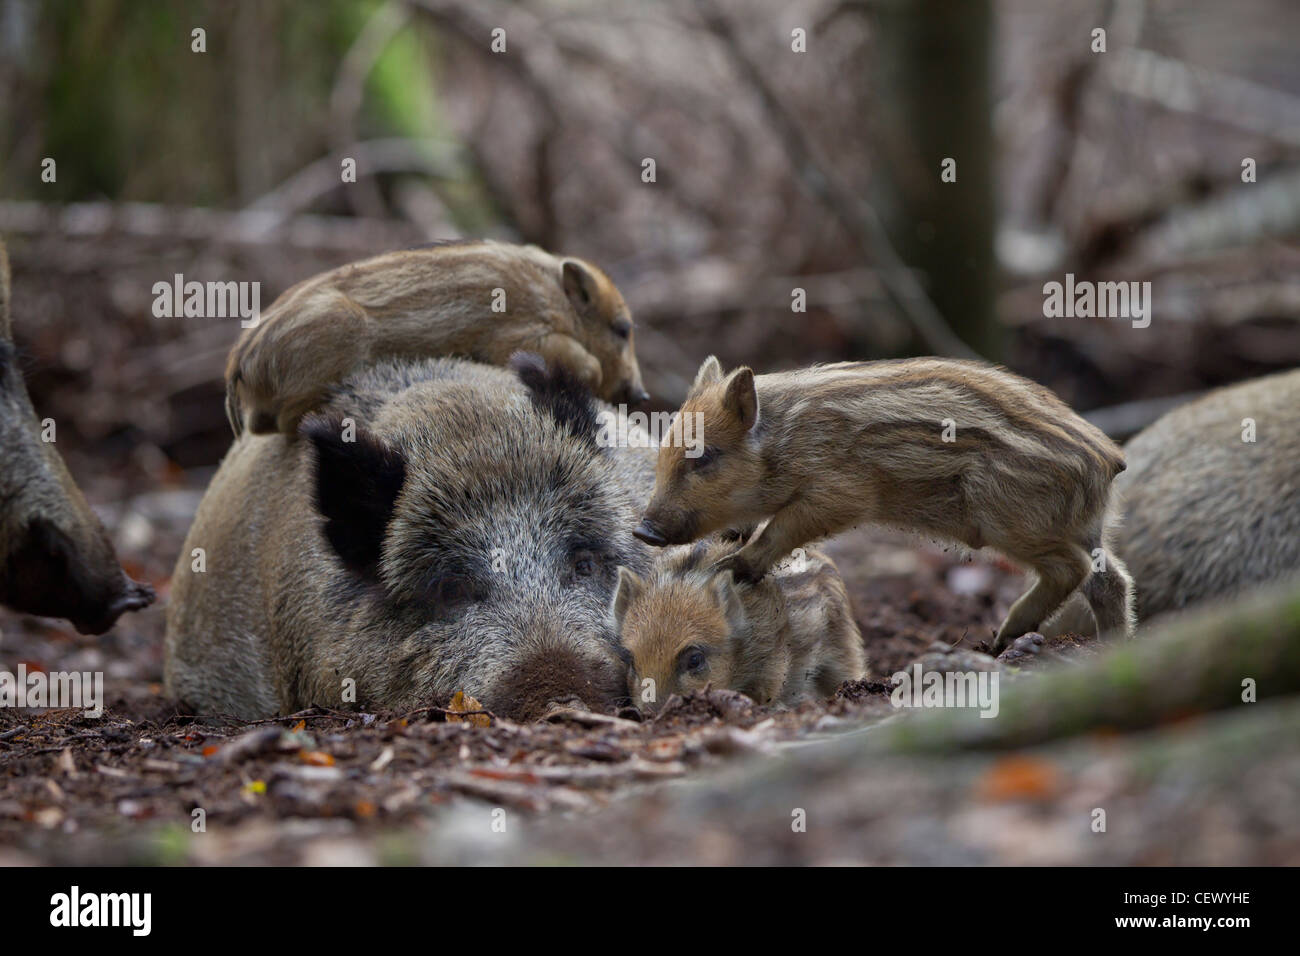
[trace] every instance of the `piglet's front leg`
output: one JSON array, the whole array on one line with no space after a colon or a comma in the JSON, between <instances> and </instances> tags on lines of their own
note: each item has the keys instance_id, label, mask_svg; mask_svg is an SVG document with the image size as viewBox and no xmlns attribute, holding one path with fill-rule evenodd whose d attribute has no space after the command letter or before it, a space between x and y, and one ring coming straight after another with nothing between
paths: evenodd
<instances>
[{"instance_id":1,"label":"piglet's front leg","mask_svg":"<svg viewBox=\"0 0 1300 956\"><path fill-rule=\"evenodd\" d=\"M786 557L795 548L819 536L820 524L804 505L791 504L777 512L758 535L737 551L719 560L713 567L716 571L731 570L737 581L756 582L775 564Z\"/></svg>"}]
</instances>

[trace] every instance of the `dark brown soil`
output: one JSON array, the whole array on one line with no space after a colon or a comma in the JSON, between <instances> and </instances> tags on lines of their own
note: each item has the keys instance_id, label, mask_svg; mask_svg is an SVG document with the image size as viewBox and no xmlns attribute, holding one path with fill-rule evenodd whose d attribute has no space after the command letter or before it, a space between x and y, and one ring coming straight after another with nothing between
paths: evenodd
<instances>
[{"instance_id":1,"label":"dark brown soil","mask_svg":"<svg viewBox=\"0 0 1300 956\"><path fill-rule=\"evenodd\" d=\"M196 818L215 828L304 819L341 821L361 833L407 824L458 794L523 811L594 809L643 784L684 777L736 754L764 752L806 736L862 724L890 713L888 676L940 642L973 649L986 638L1020 586L1017 573L981 558L974 563L885 531L857 531L835 541L830 549L841 564L871 661L872 677L843 686L833 699L784 710L765 707L723 689L669 701L654 720L628 709L619 716L560 711L546 721L524 725L494 717L482 728L432 709L411 714L307 713L273 721L252 722L181 714L161 687L162 607L127 617L105 638L80 637L61 623L3 614L0 662L7 669L104 670L109 703L100 719L77 712L0 709L0 858L84 859L95 854L90 835L116 835L117 854L136 822L192 829ZM165 600L167 555L176 553L188 515L138 498L133 510L152 515L148 548L124 555L135 572L154 580Z\"/></svg>"}]
</instances>

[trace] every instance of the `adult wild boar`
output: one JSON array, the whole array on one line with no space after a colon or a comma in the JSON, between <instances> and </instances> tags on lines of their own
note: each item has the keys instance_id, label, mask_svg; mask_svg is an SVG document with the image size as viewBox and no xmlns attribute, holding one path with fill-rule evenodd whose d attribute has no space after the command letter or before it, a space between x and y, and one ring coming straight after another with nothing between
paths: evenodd
<instances>
[{"instance_id":1,"label":"adult wild boar","mask_svg":"<svg viewBox=\"0 0 1300 956\"><path fill-rule=\"evenodd\" d=\"M1125 504L1125 516L1117 537L1117 547L1136 578L1140 618L1178 609L1205 600L1226 598L1300 570L1300 435L1297 431L1297 415L1300 411L1300 369L1221 388L1173 410L1133 438L1124 449L1131 468L1118 484Z\"/></svg>"},{"instance_id":2,"label":"adult wild boar","mask_svg":"<svg viewBox=\"0 0 1300 956\"><path fill-rule=\"evenodd\" d=\"M595 708L626 696L627 661L608 622L607 611L620 564L647 571L649 555L630 533L653 483L653 449L605 448L596 443L598 403L574 380L532 358L517 362L517 373L457 359L383 363L353 375L301 424L298 436L245 434L234 443L204 497L176 568L168 615L165 674L169 693L201 711L260 717L319 705L399 710L444 701L461 689L495 712L522 718L537 716L551 700L575 696Z\"/></svg>"},{"instance_id":3,"label":"adult wild boar","mask_svg":"<svg viewBox=\"0 0 1300 956\"><path fill-rule=\"evenodd\" d=\"M10 312L10 273L5 247L0 241L0 445L4 450L4 464L0 468L0 603L21 612L69 619L81 633L98 634L109 630L123 612L143 608L152 602L155 594L150 586L132 581L121 569L104 528L85 500L52 443L41 440L41 430L25 386L13 342Z\"/></svg>"},{"instance_id":4,"label":"adult wild boar","mask_svg":"<svg viewBox=\"0 0 1300 956\"><path fill-rule=\"evenodd\" d=\"M1300 572L1300 436L1295 425L1300 402L1299 368L1218 389L1170 411L1129 441L1124 449L1129 469L1115 481L1124 512L1115 537L1115 548L1134 577L1140 621L1207 601L1229 599L1252 588ZM1079 602L1072 602L1046 632L1096 632L1096 623Z\"/></svg>"}]
</instances>

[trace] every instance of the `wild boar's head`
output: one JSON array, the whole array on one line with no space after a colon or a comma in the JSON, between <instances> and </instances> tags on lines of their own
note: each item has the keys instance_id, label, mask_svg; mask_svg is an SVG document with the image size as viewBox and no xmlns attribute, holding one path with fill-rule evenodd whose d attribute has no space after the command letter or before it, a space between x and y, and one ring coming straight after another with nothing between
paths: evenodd
<instances>
[{"instance_id":1,"label":"wild boar's head","mask_svg":"<svg viewBox=\"0 0 1300 956\"><path fill-rule=\"evenodd\" d=\"M5 449L4 465L0 467L0 603L25 613L68 618L81 633L97 634L108 630L123 612L145 607L154 600L153 588L130 580L120 567L103 526L85 500L51 442L44 441L24 383L12 339L9 311L9 269L4 247L0 243L0 446Z\"/></svg>"},{"instance_id":2,"label":"wild boar's head","mask_svg":"<svg viewBox=\"0 0 1300 956\"><path fill-rule=\"evenodd\" d=\"M476 380L416 384L369 416L349 413L344 399L305 419L299 431L311 444L316 509L339 576L326 612L347 623L318 638L328 678L354 677L359 703L394 708L437 702L462 689L499 714L525 719L537 717L552 701L575 698L594 708L608 707L626 696L627 657L608 621L607 609L620 565L646 568L647 552L628 532L649 478L647 461L638 479L629 478L630 458L598 446L595 406L588 392L565 373L548 371L539 358L517 357L515 367L526 388L505 373L475 371ZM501 381L484 389L481 376L500 374Z\"/></svg>"}]
</instances>

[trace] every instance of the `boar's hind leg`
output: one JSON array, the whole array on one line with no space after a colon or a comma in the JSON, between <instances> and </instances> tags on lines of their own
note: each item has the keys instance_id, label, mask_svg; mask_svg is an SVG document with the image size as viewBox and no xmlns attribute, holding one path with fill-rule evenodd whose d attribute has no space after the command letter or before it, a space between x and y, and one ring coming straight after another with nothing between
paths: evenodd
<instances>
[{"instance_id":1,"label":"boar's hind leg","mask_svg":"<svg viewBox=\"0 0 1300 956\"><path fill-rule=\"evenodd\" d=\"M1021 558L1014 554L1009 555L1029 565L1037 575L1037 580L1027 593L1015 602L998 632L994 645L994 653L1000 653L1016 638L1036 628L1070 596L1084 581L1091 565L1082 549L1067 545L1062 551L1036 555L1031 558Z\"/></svg>"},{"instance_id":2,"label":"boar's hind leg","mask_svg":"<svg viewBox=\"0 0 1300 956\"><path fill-rule=\"evenodd\" d=\"M1107 550L1105 569L1093 571L1084 584L1082 592L1094 614L1099 634L1113 633L1131 637L1134 631L1135 613L1135 597L1132 579L1125 564L1112 552Z\"/></svg>"},{"instance_id":3,"label":"boar's hind leg","mask_svg":"<svg viewBox=\"0 0 1300 956\"><path fill-rule=\"evenodd\" d=\"M1072 595L1055 615L1040 628L1041 633L1050 638L1068 634L1075 634L1087 636L1095 635L1098 631L1097 623L1089 602L1082 590Z\"/></svg>"}]
</instances>

